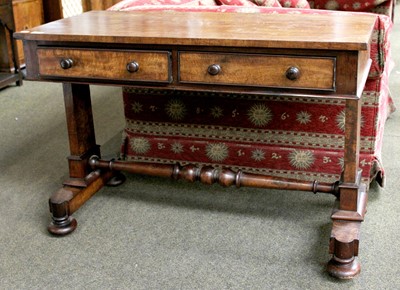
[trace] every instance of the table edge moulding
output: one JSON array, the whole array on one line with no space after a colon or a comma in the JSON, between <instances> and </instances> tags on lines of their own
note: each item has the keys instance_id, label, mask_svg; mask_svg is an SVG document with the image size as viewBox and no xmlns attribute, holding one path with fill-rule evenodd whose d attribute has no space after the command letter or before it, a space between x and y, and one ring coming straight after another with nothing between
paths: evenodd
<instances>
[{"instance_id":1,"label":"table edge moulding","mask_svg":"<svg viewBox=\"0 0 400 290\"><path fill-rule=\"evenodd\" d=\"M23 40L28 80L60 82L63 86L70 151L68 159L69 177L60 189L51 196L49 201L52 221L48 229L54 235L66 235L76 228L77 222L71 215L106 184L117 185L125 181L121 171L195 181L207 184L218 183L224 186L232 185L329 193L338 198L331 216L333 223L329 246L332 257L328 264L328 273L339 278L352 278L360 272L358 257L360 226L366 212L367 190L361 179L359 165L361 110L360 96L368 74L371 62L369 55L371 37L376 16L370 15L310 15L185 12L127 12L93 11L13 34L16 38ZM333 183L282 178L217 168L174 164L152 164L101 159L100 146L96 144L89 88L90 84L130 86L144 88L162 88L168 90L181 90L254 94L258 96L277 96L340 99L345 101L345 131L344 168L341 179Z\"/></svg>"}]
</instances>

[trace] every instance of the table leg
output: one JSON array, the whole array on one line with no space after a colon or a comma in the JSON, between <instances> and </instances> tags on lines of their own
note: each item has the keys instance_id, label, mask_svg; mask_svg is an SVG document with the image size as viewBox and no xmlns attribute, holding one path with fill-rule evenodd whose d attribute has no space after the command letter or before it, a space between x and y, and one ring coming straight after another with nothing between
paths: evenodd
<instances>
[{"instance_id":1,"label":"table leg","mask_svg":"<svg viewBox=\"0 0 400 290\"><path fill-rule=\"evenodd\" d=\"M361 184L361 172L359 168L360 135L361 119L361 100L346 100L346 112L344 154L344 169L342 179L339 188L339 199L332 214L333 225L330 242L330 253L332 257L328 264L328 272L333 276L338 278L347 279L352 278L360 272L360 265L356 257L358 253L360 226L365 214L367 201L366 185Z\"/></svg>"},{"instance_id":2,"label":"table leg","mask_svg":"<svg viewBox=\"0 0 400 290\"><path fill-rule=\"evenodd\" d=\"M96 144L91 103L89 85L85 84L78 84L64 83L63 87L70 152L68 159L69 169L69 177L64 183L63 187L52 195L49 201L50 211L52 214L52 221L48 228L49 232L56 235L65 235L75 230L77 223L75 219L69 215L74 212L116 175L112 170L94 171L90 168L88 160L93 155L100 156L100 146Z\"/></svg>"}]
</instances>

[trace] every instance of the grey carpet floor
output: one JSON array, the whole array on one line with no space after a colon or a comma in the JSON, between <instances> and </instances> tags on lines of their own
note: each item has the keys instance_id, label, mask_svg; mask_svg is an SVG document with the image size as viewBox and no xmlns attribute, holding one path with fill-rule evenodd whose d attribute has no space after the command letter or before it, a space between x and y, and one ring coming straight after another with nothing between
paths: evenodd
<instances>
[{"instance_id":1,"label":"grey carpet floor","mask_svg":"<svg viewBox=\"0 0 400 290\"><path fill-rule=\"evenodd\" d=\"M79 210L74 215L79 225L74 233L61 239L48 235L46 228L50 219L47 202L50 195L59 188L68 171L66 159L68 147L61 86L57 84L27 82L21 87L10 87L0 91L0 289L400 289L400 233L398 224L400 203L400 164L400 112L393 114L387 122L384 140L383 157L387 178L386 187L371 186L367 215L362 227L360 247L361 276L349 281L337 281L325 273L325 264L329 260L328 243L331 226L330 215L334 199L329 195L242 188L238 190L146 177L129 175L127 182L117 188L104 188ZM119 88L92 86L92 96L97 140L105 153L113 157L117 154L123 126L121 93ZM391 77L391 89L395 99L400 105L400 19L397 19L393 36L393 54L396 64Z\"/></svg>"}]
</instances>

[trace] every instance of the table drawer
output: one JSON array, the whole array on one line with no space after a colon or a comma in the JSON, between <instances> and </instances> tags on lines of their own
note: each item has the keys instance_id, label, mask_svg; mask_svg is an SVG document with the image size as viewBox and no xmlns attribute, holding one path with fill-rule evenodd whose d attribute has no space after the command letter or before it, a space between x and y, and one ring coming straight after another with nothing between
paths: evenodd
<instances>
[{"instance_id":1,"label":"table drawer","mask_svg":"<svg viewBox=\"0 0 400 290\"><path fill-rule=\"evenodd\" d=\"M275 55L247 54L204 53L189 52L179 52L179 81L182 83L196 83L226 85L232 85L266 87L293 88L335 91L335 73L336 59L332 57L291 56Z\"/></svg>"},{"instance_id":2,"label":"table drawer","mask_svg":"<svg viewBox=\"0 0 400 290\"><path fill-rule=\"evenodd\" d=\"M171 68L171 61L170 52L164 51L157 51L111 50L73 49L45 48L39 48L37 52L39 64L39 73L41 77L63 77L85 79L102 79L122 81L134 81L155 82L170 83L172 79Z\"/></svg>"}]
</instances>

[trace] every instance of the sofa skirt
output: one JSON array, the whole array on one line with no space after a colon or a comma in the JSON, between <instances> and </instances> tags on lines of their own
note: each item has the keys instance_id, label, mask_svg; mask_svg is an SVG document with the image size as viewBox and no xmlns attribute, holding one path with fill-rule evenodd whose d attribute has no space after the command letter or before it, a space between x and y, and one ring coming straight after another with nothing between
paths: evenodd
<instances>
[{"instance_id":1,"label":"sofa skirt","mask_svg":"<svg viewBox=\"0 0 400 290\"><path fill-rule=\"evenodd\" d=\"M141 89L128 87L123 89L124 108L126 121L121 150L121 158L125 160L169 164L178 162L182 165L193 164L200 166L228 167L234 170L306 180L333 182L339 179L343 168L344 128L344 101L336 99L320 99L293 97L217 93L210 92L176 91L160 89ZM384 181L384 172L381 157L383 132L386 119L393 109L387 85L387 77L368 81L362 97L362 117L360 163L363 181L368 184L375 178L381 186Z\"/></svg>"}]
</instances>

